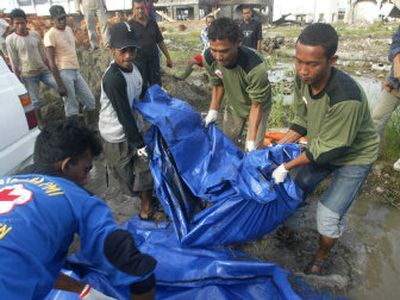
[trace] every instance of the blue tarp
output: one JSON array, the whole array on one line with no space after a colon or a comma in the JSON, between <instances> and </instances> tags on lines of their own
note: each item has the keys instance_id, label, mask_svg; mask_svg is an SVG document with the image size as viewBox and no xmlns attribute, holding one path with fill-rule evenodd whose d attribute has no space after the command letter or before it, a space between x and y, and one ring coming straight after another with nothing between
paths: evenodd
<instances>
[{"instance_id":1,"label":"blue tarp","mask_svg":"<svg viewBox=\"0 0 400 300\"><path fill-rule=\"evenodd\" d=\"M218 249L212 248L190 248L182 247L177 239L172 226L164 223L156 225L150 222L141 221L138 217L134 217L123 225L128 230L132 233L140 250L151 255L157 259L158 263L155 274L157 279L156 299L189 299L193 300L214 299L300 299L292 289L287 280L288 272L273 264L258 262L237 251L222 248ZM69 259L79 264L66 264L73 272L73 276L91 284L97 289L119 299L129 299L127 287L113 287L102 273L86 266L90 262L78 254ZM67 300L79 298L69 293L53 290L47 299Z\"/></svg>"},{"instance_id":2,"label":"blue tarp","mask_svg":"<svg viewBox=\"0 0 400 300\"><path fill-rule=\"evenodd\" d=\"M289 177L284 184L274 185L270 178L272 170L280 164L300 154L300 149L295 145L278 146L245 154L234 145L213 125L206 129L199 115L186 102L170 97L156 85L149 89L144 100L137 104L137 108L153 126L146 137L146 141L152 151L150 163L157 195L172 222L155 225L150 222L139 221L137 217L131 219L124 225L133 235L141 251L154 256L159 262L156 270L158 299L299 299L292 289L286 278L288 273L276 265L256 261L239 252L226 249L224 245L256 239L271 231L285 219L302 202L302 195ZM107 289L108 293L122 299L128 296L126 288L114 287L106 283L105 275L92 270L84 265L73 269L76 276L91 283L100 290ZM82 265L91 261L77 255L75 259ZM65 293L58 293L57 297L51 294L49 299L73 299L63 298Z\"/></svg>"},{"instance_id":3,"label":"blue tarp","mask_svg":"<svg viewBox=\"0 0 400 300\"><path fill-rule=\"evenodd\" d=\"M154 179L158 198L172 221L182 245L195 246L228 245L234 243L256 239L271 231L283 221L302 202L302 193L289 177L282 185L276 185L270 180L272 170L283 162L287 161L300 154L300 148L295 144L282 145L248 153L244 153L237 147L213 124L206 129L200 115L185 102L175 98L171 98L157 86L153 86L147 94L144 100L138 103L136 107L153 126L148 135L147 143L153 152L150 164ZM212 205L196 214L198 206L202 203L200 199Z\"/></svg>"}]
</instances>

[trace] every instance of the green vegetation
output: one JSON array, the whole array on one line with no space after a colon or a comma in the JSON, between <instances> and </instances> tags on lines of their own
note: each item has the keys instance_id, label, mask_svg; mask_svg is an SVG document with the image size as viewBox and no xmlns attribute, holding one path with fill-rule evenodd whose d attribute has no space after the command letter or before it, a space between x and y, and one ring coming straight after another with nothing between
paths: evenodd
<instances>
[{"instance_id":1,"label":"green vegetation","mask_svg":"<svg viewBox=\"0 0 400 300\"><path fill-rule=\"evenodd\" d=\"M400 156L400 113L397 109L397 112L393 114L391 119L389 122L385 132L385 137L381 155L383 160L396 161Z\"/></svg>"},{"instance_id":2,"label":"green vegetation","mask_svg":"<svg viewBox=\"0 0 400 300\"><path fill-rule=\"evenodd\" d=\"M363 38L367 37L376 38L390 38L398 25L379 22L374 23L369 25L351 25L343 23L339 23L333 24L338 33L341 38ZM288 26L271 27L266 30L266 36L271 37L278 36L283 36L287 39L293 38L297 38L300 33L305 27L305 25L292 25Z\"/></svg>"},{"instance_id":3,"label":"green vegetation","mask_svg":"<svg viewBox=\"0 0 400 300\"><path fill-rule=\"evenodd\" d=\"M397 25L393 25L380 22L376 22L372 24L364 26L350 26L347 24L341 23L335 24L335 28L341 38L363 38L367 37L376 38L390 38L396 29Z\"/></svg>"},{"instance_id":4,"label":"green vegetation","mask_svg":"<svg viewBox=\"0 0 400 300\"><path fill-rule=\"evenodd\" d=\"M291 106L284 105L284 80L275 85L272 86L272 96L274 100L269 118L268 124L268 128L284 128L289 126L289 122L293 119L293 111Z\"/></svg>"},{"instance_id":5,"label":"green vegetation","mask_svg":"<svg viewBox=\"0 0 400 300\"><path fill-rule=\"evenodd\" d=\"M168 46L175 48L178 46L184 48L183 50L187 51L188 50L201 51L200 32L196 31L188 32L171 32L167 29L167 33L164 33L164 38L173 40L173 44Z\"/></svg>"}]
</instances>

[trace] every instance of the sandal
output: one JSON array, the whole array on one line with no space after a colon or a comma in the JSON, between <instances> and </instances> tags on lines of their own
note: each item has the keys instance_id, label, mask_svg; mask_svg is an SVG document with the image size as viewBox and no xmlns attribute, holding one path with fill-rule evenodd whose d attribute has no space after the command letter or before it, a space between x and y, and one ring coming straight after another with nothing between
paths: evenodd
<instances>
[{"instance_id":1,"label":"sandal","mask_svg":"<svg viewBox=\"0 0 400 300\"><path fill-rule=\"evenodd\" d=\"M297 241L297 235L295 231L285 226L281 226L276 232L276 239L283 244L289 247L296 245Z\"/></svg>"},{"instance_id":2,"label":"sandal","mask_svg":"<svg viewBox=\"0 0 400 300\"><path fill-rule=\"evenodd\" d=\"M316 259L314 258L307 266L304 272L307 275L321 275L322 268L325 261L324 259Z\"/></svg>"},{"instance_id":3,"label":"sandal","mask_svg":"<svg viewBox=\"0 0 400 300\"><path fill-rule=\"evenodd\" d=\"M153 204L149 212L146 217L143 217L140 212L138 215L141 221L155 221L157 222L162 221L167 219L166 216L166 215L161 206L159 202Z\"/></svg>"}]
</instances>

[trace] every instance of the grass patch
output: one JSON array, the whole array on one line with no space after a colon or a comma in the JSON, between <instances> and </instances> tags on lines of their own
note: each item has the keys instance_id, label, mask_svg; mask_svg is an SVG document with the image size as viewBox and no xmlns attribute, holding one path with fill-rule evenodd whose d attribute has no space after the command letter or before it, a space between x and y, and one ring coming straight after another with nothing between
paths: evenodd
<instances>
[{"instance_id":1,"label":"grass patch","mask_svg":"<svg viewBox=\"0 0 400 300\"><path fill-rule=\"evenodd\" d=\"M363 38L367 37L376 38L390 38L397 28L396 24L385 23L381 22L376 22L370 25L360 26L354 26L347 24L343 23L339 23L333 24L338 33L341 38ZM268 28L266 31L266 36L272 37L279 36L283 36L287 39L293 38L297 38L306 25L293 25L289 26L283 26Z\"/></svg>"},{"instance_id":2,"label":"grass patch","mask_svg":"<svg viewBox=\"0 0 400 300\"><path fill-rule=\"evenodd\" d=\"M400 209L400 183L399 176L397 171L393 170L391 164L380 161L375 164L372 172L369 175L365 183L362 188L361 192L360 197L366 197L374 199L374 201L381 203Z\"/></svg>"},{"instance_id":3,"label":"grass patch","mask_svg":"<svg viewBox=\"0 0 400 300\"><path fill-rule=\"evenodd\" d=\"M197 51L201 51L202 47L202 45L200 39L200 32L167 32L169 33L164 36L167 38L173 41L173 45L176 46L178 45L183 47L186 49L192 49Z\"/></svg>"},{"instance_id":4,"label":"grass patch","mask_svg":"<svg viewBox=\"0 0 400 300\"><path fill-rule=\"evenodd\" d=\"M386 128L385 135L384 143L382 149L382 158L386 160L395 161L400 157L400 112L398 109L393 115Z\"/></svg>"},{"instance_id":5,"label":"grass patch","mask_svg":"<svg viewBox=\"0 0 400 300\"><path fill-rule=\"evenodd\" d=\"M284 128L289 127L290 123L294 116L294 113L291 105L284 105L284 93L285 85L284 81L280 81L280 82L272 86L272 93L273 103L270 114L268 122L268 128Z\"/></svg>"},{"instance_id":6,"label":"grass patch","mask_svg":"<svg viewBox=\"0 0 400 300\"><path fill-rule=\"evenodd\" d=\"M334 26L338 33L340 38L363 38L367 37L376 38L391 38L392 34L396 29L394 25L384 23L380 22L376 22L370 25L362 26L349 26L349 24L342 23L338 23L334 25Z\"/></svg>"}]
</instances>

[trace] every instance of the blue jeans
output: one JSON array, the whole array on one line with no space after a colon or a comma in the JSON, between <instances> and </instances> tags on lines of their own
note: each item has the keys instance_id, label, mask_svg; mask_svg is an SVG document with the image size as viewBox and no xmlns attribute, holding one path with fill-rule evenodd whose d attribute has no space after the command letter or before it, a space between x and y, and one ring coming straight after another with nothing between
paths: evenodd
<instances>
[{"instance_id":1,"label":"blue jeans","mask_svg":"<svg viewBox=\"0 0 400 300\"><path fill-rule=\"evenodd\" d=\"M320 199L318 205L316 218L317 218L318 231L323 235L335 238L339 237L343 233L344 225L344 218L346 213L355 199L358 193L371 169L372 165L347 165L343 166L321 165L311 163L298 168L298 172L295 178L296 184L305 192L305 196L312 192L321 181L332 174L332 178L328 188L323 194ZM301 213L296 213L288 219L288 226L292 228L294 223ZM298 210L304 210L304 207Z\"/></svg>"},{"instance_id":2,"label":"blue jeans","mask_svg":"<svg viewBox=\"0 0 400 300\"><path fill-rule=\"evenodd\" d=\"M95 99L86 82L79 71L75 69L64 69L60 71L60 76L62 80L66 90L67 96L63 98L64 102L65 115L68 117L79 114L79 105L76 96L78 96L81 104L83 105L83 109L87 111L92 111L96 109Z\"/></svg>"},{"instance_id":3,"label":"blue jeans","mask_svg":"<svg viewBox=\"0 0 400 300\"><path fill-rule=\"evenodd\" d=\"M49 71L45 71L35 76L25 77L23 77L23 81L30 96L32 101L33 107L36 109L40 108L39 86L40 82L42 82L47 86L58 92L58 87L52 75Z\"/></svg>"}]
</instances>

